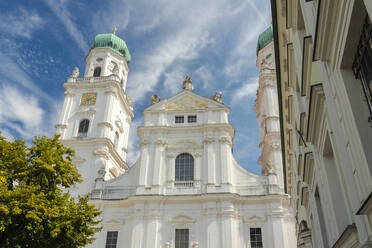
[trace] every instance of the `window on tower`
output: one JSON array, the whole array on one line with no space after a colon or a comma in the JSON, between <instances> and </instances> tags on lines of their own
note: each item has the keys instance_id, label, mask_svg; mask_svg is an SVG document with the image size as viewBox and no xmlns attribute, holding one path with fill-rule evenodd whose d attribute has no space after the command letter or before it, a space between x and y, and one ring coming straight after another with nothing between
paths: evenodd
<instances>
[{"instance_id":1,"label":"window on tower","mask_svg":"<svg viewBox=\"0 0 372 248\"><path fill-rule=\"evenodd\" d=\"M175 181L193 181L194 179L194 159L190 154L186 153L182 153L176 157L175 164Z\"/></svg>"},{"instance_id":2,"label":"window on tower","mask_svg":"<svg viewBox=\"0 0 372 248\"><path fill-rule=\"evenodd\" d=\"M78 136L82 137L86 137L88 132L89 124L90 121L87 119L85 119L80 122L78 132Z\"/></svg>"},{"instance_id":3,"label":"window on tower","mask_svg":"<svg viewBox=\"0 0 372 248\"><path fill-rule=\"evenodd\" d=\"M93 76L95 77L99 77L101 74L101 67L97 67L94 69L94 73Z\"/></svg>"}]
</instances>

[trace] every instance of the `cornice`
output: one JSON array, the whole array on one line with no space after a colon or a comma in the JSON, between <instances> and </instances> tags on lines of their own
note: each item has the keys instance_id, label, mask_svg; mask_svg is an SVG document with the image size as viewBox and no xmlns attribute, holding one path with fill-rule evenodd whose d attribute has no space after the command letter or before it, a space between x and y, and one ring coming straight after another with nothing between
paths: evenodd
<instances>
[{"instance_id":1,"label":"cornice","mask_svg":"<svg viewBox=\"0 0 372 248\"><path fill-rule=\"evenodd\" d=\"M141 138L142 137L144 133L176 133L195 132L216 131L222 131L220 130L228 131L231 137L235 136L234 135L234 129L231 124L227 123L222 123L220 124L206 124L191 126L144 126L138 127L138 134Z\"/></svg>"},{"instance_id":2,"label":"cornice","mask_svg":"<svg viewBox=\"0 0 372 248\"><path fill-rule=\"evenodd\" d=\"M126 170L129 168L127 164L121 157L117 152L111 140L107 138L84 138L82 139L70 139L60 140L60 142L66 145L73 146L84 146L86 147L100 145L105 145L109 148L108 149L107 153L112 156L112 157L117 163L120 167Z\"/></svg>"}]
</instances>

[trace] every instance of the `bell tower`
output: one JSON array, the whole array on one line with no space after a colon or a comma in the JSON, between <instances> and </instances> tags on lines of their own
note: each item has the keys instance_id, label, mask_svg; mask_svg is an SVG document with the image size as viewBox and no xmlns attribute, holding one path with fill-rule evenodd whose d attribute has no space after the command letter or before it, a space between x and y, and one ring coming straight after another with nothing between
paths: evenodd
<instances>
[{"instance_id":1,"label":"bell tower","mask_svg":"<svg viewBox=\"0 0 372 248\"><path fill-rule=\"evenodd\" d=\"M126 161L130 124L133 117L133 110L130 97L126 95L126 84L129 71L130 54L125 41L114 34L97 34L86 58L86 66L84 76L79 78L79 69L75 68L71 75L64 84L65 91L64 102L59 121L56 126L56 132L60 134L61 143L75 150L74 162L83 178L83 182L76 187L71 194L85 194L93 190L97 180L101 181L114 178L125 172L128 168Z\"/></svg>"}]
</instances>

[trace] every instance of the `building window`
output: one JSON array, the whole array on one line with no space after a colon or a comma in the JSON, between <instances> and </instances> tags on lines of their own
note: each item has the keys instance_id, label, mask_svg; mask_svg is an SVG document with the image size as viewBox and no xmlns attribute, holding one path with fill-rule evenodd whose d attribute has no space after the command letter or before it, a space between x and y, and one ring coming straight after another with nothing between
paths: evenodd
<instances>
[{"instance_id":1,"label":"building window","mask_svg":"<svg viewBox=\"0 0 372 248\"><path fill-rule=\"evenodd\" d=\"M368 118L368 122L372 122L372 93L371 89L372 85L372 24L367 14L365 23L363 27L362 32L357 49L353 64L353 71L356 78L360 79L363 91L365 96L367 100L367 104L369 109L370 115Z\"/></svg>"},{"instance_id":2,"label":"building window","mask_svg":"<svg viewBox=\"0 0 372 248\"><path fill-rule=\"evenodd\" d=\"M188 118L188 123L196 123L197 121L197 116L195 115L189 115Z\"/></svg>"},{"instance_id":3,"label":"building window","mask_svg":"<svg viewBox=\"0 0 372 248\"><path fill-rule=\"evenodd\" d=\"M101 67L97 67L94 69L94 73L93 76L95 77L99 77L101 74Z\"/></svg>"},{"instance_id":4,"label":"building window","mask_svg":"<svg viewBox=\"0 0 372 248\"><path fill-rule=\"evenodd\" d=\"M262 235L261 228L250 228L250 240L251 248L262 248L263 246L262 239Z\"/></svg>"},{"instance_id":5,"label":"building window","mask_svg":"<svg viewBox=\"0 0 372 248\"><path fill-rule=\"evenodd\" d=\"M108 232L107 233L106 244L105 248L115 248L117 247L118 231L110 231Z\"/></svg>"},{"instance_id":6,"label":"building window","mask_svg":"<svg viewBox=\"0 0 372 248\"><path fill-rule=\"evenodd\" d=\"M87 136L88 129L89 127L89 122L91 122L87 119L85 119L81 121L79 125L78 136L85 137Z\"/></svg>"},{"instance_id":7,"label":"building window","mask_svg":"<svg viewBox=\"0 0 372 248\"><path fill-rule=\"evenodd\" d=\"M193 157L190 154L184 153L182 154L181 154L176 157L175 166L175 181L193 181L194 179L194 161Z\"/></svg>"},{"instance_id":8,"label":"building window","mask_svg":"<svg viewBox=\"0 0 372 248\"><path fill-rule=\"evenodd\" d=\"M176 229L175 232L175 248L189 248L189 229Z\"/></svg>"},{"instance_id":9,"label":"building window","mask_svg":"<svg viewBox=\"0 0 372 248\"><path fill-rule=\"evenodd\" d=\"M175 116L175 123L184 123L184 116Z\"/></svg>"}]
</instances>

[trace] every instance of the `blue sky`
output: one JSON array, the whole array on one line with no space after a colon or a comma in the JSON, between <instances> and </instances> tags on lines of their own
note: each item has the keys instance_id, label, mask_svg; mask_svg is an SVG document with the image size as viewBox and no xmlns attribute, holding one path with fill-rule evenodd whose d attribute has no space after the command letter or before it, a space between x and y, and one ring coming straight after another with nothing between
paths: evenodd
<instances>
[{"instance_id":1,"label":"blue sky","mask_svg":"<svg viewBox=\"0 0 372 248\"><path fill-rule=\"evenodd\" d=\"M58 119L63 100L63 84L76 65L84 72L85 60L90 44L97 33L110 33L116 25L118 29L117 35L125 40L132 56L127 91L134 101L135 117L132 123L128 159L130 164L134 162L138 155L138 139L135 128L143 124L142 110L150 105L150 95L157 94L162 98L167 98L181 91L182 80L186 74L190 74L193 80L196 93L208 97L221 90L223 94L223 102L231 108L229 121L235 126L234 156L241 165L254 172L259 173L261 168L256 164L259 153L256 115L253 109L258 80L258 72L256 66L256 47L258 35L270 24L270 0L196 0L159 0L155 1L143 0L78 1L66 0L47 0L19 1L0 1L0 129L5 137L10 138L14 136L28 140L37 135L51 136Z\"/></svg>"}]
</instances>

